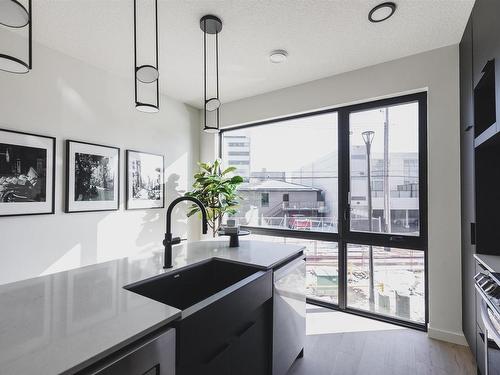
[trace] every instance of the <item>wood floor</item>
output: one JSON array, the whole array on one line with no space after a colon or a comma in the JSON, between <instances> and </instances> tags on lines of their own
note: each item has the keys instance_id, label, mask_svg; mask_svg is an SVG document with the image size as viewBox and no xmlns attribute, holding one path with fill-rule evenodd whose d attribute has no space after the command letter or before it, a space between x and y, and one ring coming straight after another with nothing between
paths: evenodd
<instances>
[{"instance_id":1,"label":"wood floor","mask_svg":"<svg viewBox=\"0 0 500 375\"><path fill-rule=\"evenodd\" d=\"M305 354L303 358L297 360L291 369L288 375L393 375L421 375L425 374L440 375L468 375L476 374L476 369L472 355L467 347L451 344L428 338L426 333L399 327L339 312L335 312L308 305L307 326L308 334L306 339Z\"/></svg>"}]
</instances>

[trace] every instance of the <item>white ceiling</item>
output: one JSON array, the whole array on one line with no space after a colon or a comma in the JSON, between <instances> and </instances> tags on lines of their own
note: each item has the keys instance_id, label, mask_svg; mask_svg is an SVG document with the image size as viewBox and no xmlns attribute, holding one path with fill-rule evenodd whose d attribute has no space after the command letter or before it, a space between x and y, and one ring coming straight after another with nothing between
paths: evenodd
<instances>
[{"instance_id":1,"label":"white ceiling","mask_svg":"<svg viewBox=\"0 0 500 375\"><path fill-rule=\"evenodd\" d=\"M159 0L160 78L162 92L174 98L198 107L202 104L203 73L202 56L202 33L199 27L199 18L205 14L215 14L223 20L224 26L220 36L220 80L222 101L227 102L414 54L459 42L473 4L475 0L395 0L398 8L394 16L387 21L378 24L368 23L367 16L370 8L384 0ZM47 46L116 74L133 79L133 0L34 0L33 4L34 28L34 39ZM268 57L270 50L285 48L289 53L289 60L283 64L270 64Z\"/></svg>"}]
</instances>

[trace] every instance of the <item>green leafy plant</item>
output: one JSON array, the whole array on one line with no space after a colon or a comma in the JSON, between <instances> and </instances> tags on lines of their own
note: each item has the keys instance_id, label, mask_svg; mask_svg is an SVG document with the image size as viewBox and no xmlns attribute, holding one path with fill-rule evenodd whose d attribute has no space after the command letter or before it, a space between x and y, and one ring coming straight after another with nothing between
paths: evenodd
<instances>
[{"instance_id":1,"label":"green leafy plant","mask_svg":"<svg viewBox=\"0 0 500 375\"><path fill-rule=\"evenodd\" d=\"M243 178L237 175L231 176L229 175L237 169L235 167L231 167L221 170L221 159L216 159L213 164L207 163L198 163L200 170L194 176L193 190L184 195L197 198L206 206L208 223L212 232L214 238L221 226L224 214L234 214L237 212L238 202L241 198L236 192L237 187L243 182ZM201 211L198 206L193 204L187 215L189 217Z\"/></svg>"}]
</instances>

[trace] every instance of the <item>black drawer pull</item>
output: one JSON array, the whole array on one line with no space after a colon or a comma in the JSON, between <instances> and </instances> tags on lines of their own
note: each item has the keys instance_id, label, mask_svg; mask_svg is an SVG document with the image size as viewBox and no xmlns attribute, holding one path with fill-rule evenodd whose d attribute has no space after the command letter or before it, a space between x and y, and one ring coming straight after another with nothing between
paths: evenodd
<instances>
[{"instance_id":1,"label":"black drawer pull","mask_svg":"<svg viewBox=\"0 0 500 375\"><path fill-rule=\"evenodd\" d=\"M237 335L238 338L242 336L253 327L256 323L255 321L250 323L244 328L244 329L240 331Z\"/></svg>"},{"instance_id":2,"label":"black drawer pull","mask_svg":"<svg viewBox=\"0 0 500 375\"><path fill-rule=\"evenodd\" d=\"M217 351L210 359L205 362L205 364L209 365L210 364L216 360L221 356L229 349L231 345L230 343L227 343L223 345L220 350Z\"/></svg>"},{"instance_id":3,"label":"black drawer pull","mask_svg":"<svg viewBox=\"0 0 500 375\"><path fill-rule=\"evenodd\" d=\"M393 242L402 242L404 241L404 237L400 236L390 236L389 240Z\"/></svg>"}]
</instances>

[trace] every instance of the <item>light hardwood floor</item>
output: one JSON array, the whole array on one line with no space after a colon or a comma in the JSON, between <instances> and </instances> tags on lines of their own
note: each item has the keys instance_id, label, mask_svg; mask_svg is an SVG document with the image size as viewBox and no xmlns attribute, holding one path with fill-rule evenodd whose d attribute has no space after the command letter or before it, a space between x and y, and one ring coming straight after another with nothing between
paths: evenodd
<instances>
[{"instance_id":1,"label":"light hardwood floor","mask_svg":"<svg viewBox=\"0 0 500 375\"><path fill-rule=\"evenodd\" d=\"M427 374L440 375L463 375L476 374L476 367L468 347L446 343L428 338L426 333L399 327L339 312L332 311L308 305L307 326L308 335L306 339L305 354L303 358L297 360L290 370L289 375L419 375Z\"/></svg>"}]
</instances>

